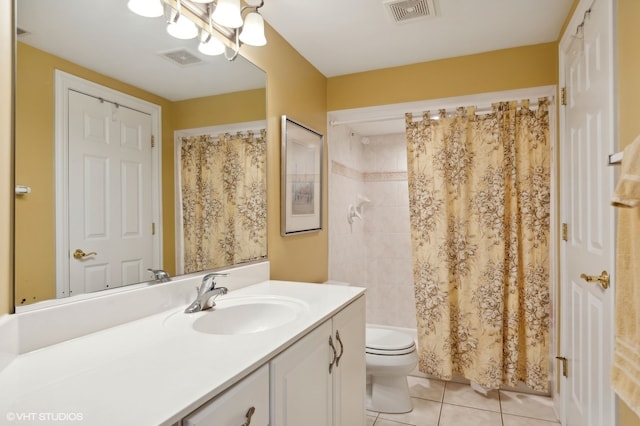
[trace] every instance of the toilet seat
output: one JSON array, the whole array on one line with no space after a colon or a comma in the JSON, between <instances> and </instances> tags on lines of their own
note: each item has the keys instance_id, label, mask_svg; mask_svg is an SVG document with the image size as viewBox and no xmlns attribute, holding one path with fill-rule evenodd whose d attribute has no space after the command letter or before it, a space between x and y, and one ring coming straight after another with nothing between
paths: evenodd
<instances>
[{"instance_id":1,"label":"toilet seat","mask_svg":"<svg viewBox=\"0 0 640 426\"><path fill-rule=\"evenodd\" d=\"M402 332L379 328L366 328L366 353L371 355L388 356L406 355L415 351L415 343L412 337Z\"/></svg>"}]
</instances>

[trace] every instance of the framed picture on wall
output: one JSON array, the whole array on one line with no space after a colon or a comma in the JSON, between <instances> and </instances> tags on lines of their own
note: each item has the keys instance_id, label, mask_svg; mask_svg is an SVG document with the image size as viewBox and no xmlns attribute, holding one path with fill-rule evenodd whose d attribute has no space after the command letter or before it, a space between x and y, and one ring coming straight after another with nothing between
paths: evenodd
<instances>
[{"instance_id":1,"label":"framed picture on wall","mask_svg":"<svg viewBox=\"0 0 640 426\"><path fill-rule=\"evenodd\" d=\"M303 233L320 231L322 227L322 175L323 153L323 135L316 131L284 115L281 124L282 143L281 158L281 235L285 236Z\"/></svg>"}]
</instances>

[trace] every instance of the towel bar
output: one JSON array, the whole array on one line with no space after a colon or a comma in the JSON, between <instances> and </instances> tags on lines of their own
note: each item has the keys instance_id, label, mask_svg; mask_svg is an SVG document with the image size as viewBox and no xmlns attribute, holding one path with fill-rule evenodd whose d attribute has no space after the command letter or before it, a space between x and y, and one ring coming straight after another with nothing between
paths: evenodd
<instances>
[{"instance_id":1,"label":"towel bar","mask_svg":"<svg viewBox=\"0 0 640 426\"><path fill-rule=\"evenodd\" d=\"M608 164L611 165L620 165L622 161L623 157L623 151L612 154L609 155L609 160Z\"/></svg>"}]
</instances>

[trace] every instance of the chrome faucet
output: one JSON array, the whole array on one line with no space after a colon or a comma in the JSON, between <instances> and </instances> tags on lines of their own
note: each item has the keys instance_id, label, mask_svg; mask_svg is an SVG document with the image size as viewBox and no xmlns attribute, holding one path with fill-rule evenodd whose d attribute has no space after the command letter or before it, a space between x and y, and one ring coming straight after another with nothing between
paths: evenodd
<instances>
[{"instance_id":1,"label":"chrome faucet","mask_svg":"<svg viewBox=\"0 0 640 426\"><path fill-rule=\"evenodd\" d=\"M154 278L154 282L152 283L162 283L170 281L170 277L169 277L168 273L163 270L159 269L153 269L149 268L148 271L151 272Z\"/></svg>"},{"instance_id":2,"label":"chrome faucet","mask_svg":"<svg viewBox=\"0 0 640 426\"><path fill-rule=\"evenodd\" d=\"M209 309L215 306L214 298L222 294L226 294L228 290L226 287L216 287L215 277L221 277L228 276L228 274L218 273L209 273L203 277L200 287L196 287L197 293L196 299L185 309L184 313L190 313L197 312Z\"/></svg>"}]
</instances>

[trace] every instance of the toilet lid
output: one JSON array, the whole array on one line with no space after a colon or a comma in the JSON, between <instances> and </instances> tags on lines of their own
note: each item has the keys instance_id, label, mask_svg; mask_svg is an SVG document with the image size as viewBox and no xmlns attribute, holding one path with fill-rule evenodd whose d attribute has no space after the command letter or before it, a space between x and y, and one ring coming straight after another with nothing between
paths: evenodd
<instances>
[{"instance_id":1,"label":"toilet lid","mask_svg":"<svg viewBox=\"0 0 640 426\"><path fill-rule=\"evenodd\" d=\"M371 354L384 355L400 355L409 353L415 350L415 343L412 337L407 334L394 330L378 328L366 328L366 352Z\"/></svg>"}]
</instances>

